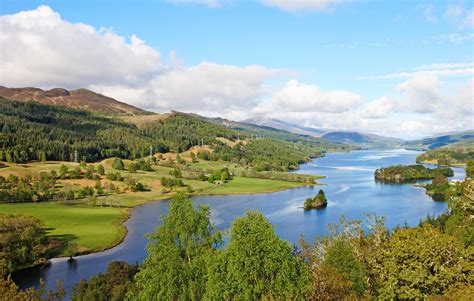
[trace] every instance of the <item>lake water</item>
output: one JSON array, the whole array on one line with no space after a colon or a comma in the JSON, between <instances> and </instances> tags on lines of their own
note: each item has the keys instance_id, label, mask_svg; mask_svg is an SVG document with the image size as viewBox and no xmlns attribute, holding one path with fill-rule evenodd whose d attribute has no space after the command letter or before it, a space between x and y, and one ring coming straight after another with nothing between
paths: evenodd
<instances>
[{"instance_id":1,"label":"lake water","mask_svg":"<svg viewBox=\"0 0 474 301\"><path fill-rule=\"evenodd\" d=\"M212 209L212 221L221 229L226 229L235 218L243 215L247 210L260 210L270 221L281 238L296 243L301 235L310 240L325 234L329 223L337 223L342 215L349 219L363 219L367 212L387 217L387 225L391 227L407 224L413 227L428 215L439 215L447 209L446 203L433 201L422 188L415 187L411 184L382 184L374 181L374 170L380 167L398 164L413 164L419 152L400 150L390 151L357 151L346 153L333 153L301 166L297 173L325 175L327 177L319 181L323 186L297 188L274 193L253 195L203 196L193 198L196 203L210 205ZM147 255L145 247L148 241L144 235L153 231L160 221L160 217L167 212L168 204L167 200L147 203L133 209L131 217L126 223L128 233L123 243L107 251L78 257L71 263L64 259L53 259L48 266L23 270L13 275L15 280L22 288L39 285L39 279L44 278L47 289L54 289L56 280L61 280L68 291L76 283L97 273L105 271L110 261L121 260L131 263L143 261ZM327 209L306 211L299 208L307 197L313 197L321 187L325 191L328 201ZM455 173L453 179L464 179L464 169L454 167Z\"/></svg>"}]
</instances>

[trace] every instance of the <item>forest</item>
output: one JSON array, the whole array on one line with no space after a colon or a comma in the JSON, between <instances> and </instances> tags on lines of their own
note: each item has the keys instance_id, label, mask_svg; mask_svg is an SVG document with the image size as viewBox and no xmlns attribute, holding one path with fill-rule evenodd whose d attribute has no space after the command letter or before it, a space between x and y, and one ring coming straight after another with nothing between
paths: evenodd
<instances>
[{"instance_id":1,"label":"forest","mask_svg":"<svg viewBox=\"0 0 474 301\"><path fill-rule=\"evenodd\" d=\"M433 169L425 167L422 165L410 165L406 166L400 165L396 165L377 169L374 173L375 179L382 182L408 182L420 179L433 179L435 176L440 175L447 177L450 177L454 175L453 169L449 168L435 168Z\"/></svg>"},{"instance_id":2,"label":"forest","mask_svg":"<svg viewBox=\"0 0 474 301\"><path fill-rule=\"evenodd\" d=\"M470 140L462 143L458 143L448 146L428 151L420 155L415 160L420 163L423 162L432 162L438 165L442 166L446 166L464 164L469 161L474 160L474 141Z\"/></svg>"},{"instance_id":3,"label":"forest","mask_svg":"<svg viewBox=\"0 0 474 301\"><path fill-rule=\"evenodd\" d=\"M209 159L239 162L244 158L243 163L255 165L259 170L273 170L284 171L297 168L299 163L305 162L312 157L320 156L326 145L335 150L334 144L313 138L300 136L303 142L297 140L270 138L265 139L255 138L248 132L229 129L224 126L205 121L200 118L186 114L174 112L165 118L152 122L146 122L138 126L117 117L106 116L96 113L56 106L49 106L34 102L18 102L0 99L0 161L23 163L34 160L43 161L51 160L96 162L109 157L119 157L125 159L141 158L150 154L150 149L154 152L183 152L194 146L204 144L216 149L215 154ZM220 137L233 141L239 139L251 139L246 143L232 148L216 139ZM312 142L318 145L318 150L311 148ZM288 137L299 136L294 134L286 133Z\"/></svg>"},{"instance_id":4,"label":"forest","mask_svg":"<svg viewBox=\"0 0 474 301\"><path fill-rule=\"evenodd\" d=\"M149 236L148 257L139 267L121 262L112 262L107 271L77 284L72 293L72 300L228 300L232 299L259 300L303 299L308 300L364 300L371 299L396 300L406 299L445 300L463 300L474 293L473 278L474 224L470 217L474 212L474 183L468 179L455 185L456 189L448 194L448 202L450 210L436 219L429 217L414 228L398 227L389 231L383 218L370 213L364 221L348 221L341 217L340 223L329 226L330 235L317 238L313 243L302 237L298 247L279 238L266 218L258 211L247 212L245 216L235 219L228 232L221 232L210 222L210 209L206 206L195 207L186 194L177 195L171 202L169 213L162 218L163 223ZM7 279L0 288L3 295L14 299L29 293L33 296L34 290L23 292L18 290L14 283Z\"/></svg>"}]
</instances>

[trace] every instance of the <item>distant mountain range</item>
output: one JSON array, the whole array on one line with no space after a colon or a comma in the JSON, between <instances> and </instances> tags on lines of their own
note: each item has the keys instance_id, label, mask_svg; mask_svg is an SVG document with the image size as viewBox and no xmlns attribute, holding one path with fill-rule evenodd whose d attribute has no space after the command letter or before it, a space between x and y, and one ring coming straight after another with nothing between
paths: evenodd
<instances>
[{"instance_id":1,"label":"distant mountain range","mask_svg":"<svg viewBox=\"0 0 474 301\"><path fill-rule=\"evenodd\" d=\"M359 132L344 131L324 130L292 124L287 122L275 119L267 118L261 117L263 118L253 118L240 121L243 123L268 127L282 130L298 134L318 137L336 143L355 145L355 146L366 149L382 149L399 147L403 144L403 140L395 138L385 137L372 134L361 133Z\"/></svg>"},{"instance_id":2,"label":"distant mountain range","mask_svg":"<svg viewBox=\"0 0 474 301\"><path fill-rule=\"evenodd\" d=\"M401 139L351 131L341 131L321 129L298 125L276 119L261 117L252 118L238 122L220 118L211 118L190 114L209 122L238 130L242 130L256 136L273 138L296 142L328 148L335 148L346 147L350 149L357 147L365 149L384 149L400 147L417 150L430 150L465 141L469 146L474 142L474 130L462 132L451 132L412 141L405 141ZM140 119L132 121L143 122L141 115L154 115L149 117L161 117L155 114L127 104L101 94L85 89L68 90L61 88L46 90L31 87L19 88L9 88L0 86L0 98L24 102L35 101L48 105L57 105L75 109L83 109L105 114L125 116L136 116ZM146 120L155 120L156 118L146 118Z\"/></svg>"},{"instance_id":3,"label":"distant mountain range","mask_svg":"<svg viewBox=\"0 0 474 301\"><path fill-rule=\"evenodd\" d=\"M453 132L449 134L443 134L435 136L412 141L406 142L403 146L408 149L423 150L430 150L435 149L454 144L459 145L474 145L474 130L467 130L469 131L457 132Z\"/></svg>"},{"instance_id":4,"label":"distant mountain range","mask_svg":"<svg viewBox=\"0 0 474 301\"><path fill-rule=\"evenodd\" d=\"M249 124L278 129L302 135L318 137L336 143L347 144L354 145L363 149L379 149L402 148L417 150L427 150L439 148L448 145L465 141L469 145L473 143L474 139L474 130L459 132L453 132L445 133L412 141L405 141L401 139L391 137L387 137L368 133L364 133L352 131L340 131L319 129L292 124L287 122L276 119L261 117L243 120L241 123Z\"/></svg>"},{"instance_id":5,"label":"distant mountain range","mask_svg":"<svg viewBox=\"0 0 474 301\"><path fill-rule=\"evenodd\" d=\"M364 149L386 149L399 148L405 142L401 139L381 136L373 134L362 133L356 132L336 131L323 134L321 138L334 142L337 142L345 144L353 144L358 146Z\"/></svg>"},{"instance_id":6,"label":"distant mountain range","mask_svg":"<svg viewBox=\"0 0 474 301\"><path fill-rule=\"evenodd\" d=\"M139 115L150 114L149 112L116 100L110 97L105 96L86 89L67 90L62 88L56 88L48 90L44 90L37 88L28 87L22 88L8 88L0 86L0 97L11 100L22 101L20 102L35 101L48 105L57 105L77 109L83 109L107 114L122 115Z\"/></svg>"},{"instance_id":7,"label":"distant mountain range","mask_svg":"<svg viewBox=\"0 0 474 301\"><path fill-rule=\"evenodd\" d=\"M250 124L262 126L274 128L298 134L301 134L311 136L319 136L325 132L325 131L317 129L311 127L307 127L293 124L283 121L275 119L263 117L256 117L254 118L246 119L240 122Z\"/></svg>"}]
</instances>

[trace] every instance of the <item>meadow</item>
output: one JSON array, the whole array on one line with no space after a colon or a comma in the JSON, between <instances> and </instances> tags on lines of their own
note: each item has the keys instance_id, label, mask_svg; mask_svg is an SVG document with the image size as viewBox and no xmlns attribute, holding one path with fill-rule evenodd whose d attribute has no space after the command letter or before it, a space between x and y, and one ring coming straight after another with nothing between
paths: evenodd
<instances>
[{"instance_id":1,"label":"meadow","mask_svg":"<svg viewBox=\"0 0 474 301\"><path fill-rule=\"evenodd\" d=\"M68 252L67 246L73 245L77 253L88 253L107 249L119 243L126 234L126 229L123 223L128 216L128 209L149 201L168 199L184 188L166 188L161 185L160 181L162 177L173 177L169 174L175 167L152 165L152 171L139 171L131 173L126 169L132 161L124 160L125 170L119 170L123 177L132 176L145 185L147 191L135 192L125 189L124 182L112 181L118 189L117 193L69 201L62 201L30 203L8 203L0 204L0 213L31 215L41 220L50 238L62 242L62 247L57 250L57 255L64 255ZM235 176L230 181L213 183L204 181L183 178L183 183L192 189L191 195L222 194L243 194L266 193L304 186L313 184L305 183ZM34 162L24 164L16 164L2 163L0 170L0 176L7 177L11 174L21 177L31 176L36 177L42 172L48 172L54 170L58 173L62 164L71 170L77 167L79 163L56 161ZM188 161L183 165L183 169L207 173L225 168L229 169L233 173L244 172L245 168L238 165L219 161L203 161L193 162ZM57 182L58 190L67 187L77 189L86 186L94 186L95 181L86 179L62 179ZM100 164L104 167L106 173L117 172L112 166L113 159L107 159L100 162L89 164L94 166L95 171ZM103 185L111 181L101 176L100 181Z\"/></svg>"}]
</instances>

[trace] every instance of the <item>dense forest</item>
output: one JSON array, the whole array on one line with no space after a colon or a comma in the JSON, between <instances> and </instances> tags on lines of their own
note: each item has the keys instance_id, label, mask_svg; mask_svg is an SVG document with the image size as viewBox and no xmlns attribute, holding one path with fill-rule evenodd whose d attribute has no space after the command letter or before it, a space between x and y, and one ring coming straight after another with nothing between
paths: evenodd
<instances>
[{"instance_id":1,"label":"dense forest","mask_svg":"<svg viewBox=\"0 0 474 301\"><path fill-rule=\"evenodd\" d=\"M416 157L416 162L432 162L435 164L442 166L448 166L458 164L464 164L468 161L474 160L474 140L469 143L465 142L441 148L428 151Z\"/></svg>"},{"instance_id":2,"label":"dense forest","mask_svg":"<svg viewBox=\"0 0 474 301\"><path fill-rule=\"evenodd\" d=\"M436 219L429 217L414 228L399 227L392 230L387 229L383 218L370 214L365 221L347 221L342 218L340 224L329 225L330 235L316 239L313 244L301 238L299 248L281 239L276 235L272 226L260 212L252 211L234 221L228 232L221 232L210 222L210 208L202 205L197 208L185 194L178 195L171 201L168 215L163 218L163 222L149 238L149 256L142 265L138 267L120 262L112 262L107 271L77 284L72 293L72 300L263 300L362 300L374 299L389 300L414 299L437 300L465 300L474 293L473 279L474 271L473 265L474 225L471 217L474 213L474 184L470 179L456 184L454 189L448 196L449 211ZM23 294L10 281L5 281L0 288L10 298Z\"/></svg>"},{"instance_id":3,"label":"dense forest","mask_svg":"<svg viewBox=\"0 0 474 301\"><path fill-rule=\"evenodd\" d=\"M451 168L438 168L432 169L425 167L422 165L410 165L406 166L400 165L395 166L391 166L378 169L374 172L375 179L379 181L386 182L407 182L416 180L421 179L433 179L435 176L440 175L447 177L451 177L455 174Z\"/></svg>"},{"instance_id":4,"label":"dense forest","mask_svg":"<svg viewBox=\"0 0 474 301\"><path fill-rule=\"evenodd\" d=\"M321 156L322 151L327 151L326 145L332 149L338 149L333 144L312 138L282 132L285 139L269 138L265 139L259 138L248 132L237 131L190 115L175 112L164 118L150 122L146 122L138 126L119 118L102 115L92 112L45 105L35 102L17 102L0 99L0 161L19 163L35 160L45 161L50 160L93 162L110 157L133 159L149 155L151 149L156 152L183 152L194 146L204 144L210 145L216 149L213 159L239 162L244 158L243 163L255 165L260 170L285 170L297 168L299 163L305 162L311 157ZM239 139L248 139L248 143L232 148L217 139L221 137L233 142Z\"/></svg>"}]
</instances>

